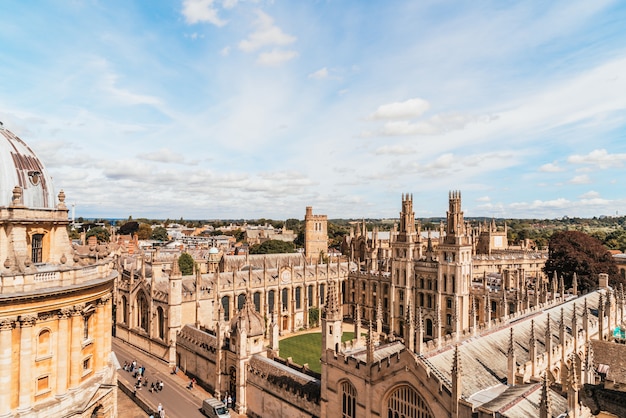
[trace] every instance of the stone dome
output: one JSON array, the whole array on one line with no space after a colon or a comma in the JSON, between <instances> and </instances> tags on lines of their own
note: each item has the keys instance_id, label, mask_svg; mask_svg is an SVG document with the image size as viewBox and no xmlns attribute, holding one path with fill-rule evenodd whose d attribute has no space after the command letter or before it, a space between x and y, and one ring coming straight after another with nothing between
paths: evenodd
<instances>
[{"instance_id":1,"label":"stone dome","mask_svg":"<svg viewBox=\"0 0 626 418\"><path fill-rule=\"evenodd\" d=\"M242 308L231 320L230 325L231 334L235 335L240 327L246 330L247 337L259 336L264 334L265 327L264 320L261 314L255 310L255 308L251 300L250 294L246 294L246 300Z\"/></svg>"},{"instance_id":2,"label":"stone dome","mask_svg":"<svg viewBox=\"0 0 626 418\"><path fill-rule=\"evenodd\" d=\"M29 208L55 208L56 203L52 180L41 161L26 143L3 126L0 121L0 207L6 207L11 205L13 197L13 189L18 185L22 190L23 205Z\"/></svg>"},{"instance_id":3,"label":"stone dome","mask_svg":"<svg viewBox=\"0 0 626 418\"><path fill-rule=\"evenodd\" d=\"M211 247L209 250L209 254L218 254L219 252L218 248L214 247Z\"/></svg>"}]
</instances>

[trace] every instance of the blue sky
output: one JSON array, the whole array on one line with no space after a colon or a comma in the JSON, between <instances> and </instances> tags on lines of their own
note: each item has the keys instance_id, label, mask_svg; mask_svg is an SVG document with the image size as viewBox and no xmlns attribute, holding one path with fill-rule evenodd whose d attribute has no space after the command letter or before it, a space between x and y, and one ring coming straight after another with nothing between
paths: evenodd
<instances>
[{"instance_id":1,"label":"blue sky","mask_svg":"<svg viewBox=\"0 0 626 418\"><path fill-rule=\"evenodd\" d=\"M366 1L360 0L294 1L195 0L173 1L4 1L0 2L0 121L34 148L80 217L218 218L303 218L306 205L331 217L398 217L402 193L412 193L416 217L445 216L449 190L461 190L465 216L545 218L626 214L626 3L618 1Z\"/></svg>"}]
</instances>

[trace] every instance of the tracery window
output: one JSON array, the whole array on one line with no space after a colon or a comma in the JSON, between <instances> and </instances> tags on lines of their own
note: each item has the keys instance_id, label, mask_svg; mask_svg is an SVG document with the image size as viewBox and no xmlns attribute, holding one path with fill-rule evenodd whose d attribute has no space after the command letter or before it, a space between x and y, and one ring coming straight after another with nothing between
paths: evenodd
<instances>
[{"instance_id":1,"label":"tracery window","mask_svg":"<svg viewBox=\"0 0 626 418\"><path fill-rule=\"evenodd\" d=\"M253 304L254 302L255 309L257 312L261 312L261 293L259 292L255 292L253 296Z\"/></svg>"},{"instance_id":2,"label":"tracery window","mask_svg":"<svg viewBox=\"0 0 626 418\"><path fill-rule=\"evenodd\" d=\"M229 321L230 319L230 307L229 309L230 302L230 298L229 296L225 296L223 297L222 298L222 305L224 312L224 319L225 321Z\"/></svg>"},{"instance_id":3,"label":"tracery window","mask_svg":"<svg viewBox=\"0 0 626 418\"><path fill-rule=\"evenodd\" d=\"M245 302L246 296L246 294L242 293L237 296L237 310L240 311L243 307Z\"/></svg>"},{"instance_id":4,"label":"tracery window","mask_svg":"<svg viewBox=\"0 0 626 418\"><path fill-rule=\"evenodd\" d=\"M420 394L412 387L407 385L403 385L394 390L387 400L387 418L434 418L434 416L426 403Z\"/></svg>"},{"instance_id":5,"label":"tracery window","mask_svg":"<svg viewBox=\"0 0 626 418\"><path fill-rule=\"evenodd\" d=\"M137 314L138 316L137 325L145 331L148 332L149 328L149 305L143 292L138 295L137 300L138 311Z\"/></svg>"},{"instance_id":6,"label":"tracery window","mask_svg":"<svg viewBox=\"0 0 626 418\"><path fill-rule=\"evenodd\" d=\"M342 418L356 418L356 398L357 392L353 385L349 381L344 381L341 386L342 398Z\"/></svg>"},{"instance_id":7,"label":"tracery window","mask_svg":"<svg viewBox=\"0 0 626 418\"><path fill-rule=\"evenodd\" d=\"M122 310L122 323L127 324L128 324L128 311L127 300L126 296L122 296L121 300Z\"/></svg>"},{"instance_id":8,"label":"tracery window","mask_svg":"<svg viewBox=\"0 0 626 418\"><path fill-rule=\"evenodd\" d=\"M157 309L158 334L159 338L163 340L165 335L165 328L164 313L163 308L159 306Z\"/></svg>"}]
</instances>

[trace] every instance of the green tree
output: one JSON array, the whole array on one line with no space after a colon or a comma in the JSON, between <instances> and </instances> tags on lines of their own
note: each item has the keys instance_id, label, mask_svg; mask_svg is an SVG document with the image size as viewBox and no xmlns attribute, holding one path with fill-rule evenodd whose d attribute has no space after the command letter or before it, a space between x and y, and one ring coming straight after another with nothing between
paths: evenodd
<instances>
[{"instance_id":1,"label":"green tree","mask_svg":"<svg viewBox=\"0 0 626 418\"><path fill-rule=\"evenodd\" d=\"M131 235L138 231L139 227L139 223L135 221L128 221L120 226L118 233L121 235Z\"/></svg>"},{"instance_id":2,"label":"green tree","mask_svg":"<svg viewBox=\"0 0 626 418\"><path fill-rule=\"evenodd\" d=\"M610 286L614 286L624 280L619 276L616 263L607 248L598 240L585 233L578 231L560 231L554 233L549 240L549 257L544 268L546 275L551 278L555 271L559 276L563 275L566 288L571 286L573 274L576 273L578 277L578 286L581 291L591 290L597 287L599 273L608 273Z\"/></svg>"},{"instance_id":3,"label":"green tree","mask_svg":"<svg viewBox=\"0 0 626 418\"><path fill-rule=\"evenodd\" d=\"M161 241L168 241L169 237L167 231L164 227L157 227L152 230L151 239Z\"/></svg>"},{"instance_id":4,"label":"green tree","mask_svg":"<svg viewBox=\"0 0 626 418\"><path fill-rule=\"evenodd\" d=\"M262 243L251 246L249 250L250 254L268 254L287 253L291 253L295 252L295 247L292 242L288 242L277 240L269 240Z\"/></svg>"},{"instance_id":5,"label":"green tree","mask_svg":"<svg viewBox=\"0 0 626 418\"><path fill-rule=\"evenodd\" d=\"M193 258L190 254L185 252L181 254L178 260L179 267L182 274L183 275L189 275L193 274L193 270L195 262L194 262Z\"/></svg>"},{"instance_id":6,"label":"green tree","mask_svg":"<svg viewBox=\"0 0 626 418\"><path fill-rule=\"evenodd\" d=\"M98 243L107 243L109 242L110 234L108 230L102 227L93 227L86 232L85 236L88 238L92 236L96 236L97 237Z\"/></svg>"},{"instance_id":7,"label":"green tree","mask_svg":"<svg viewBox=\"0 0 626 418\"><path fill-rule=\"evenodd\" d=\"M309 308L309 326L311 327L315 327L318 325L319 317L319 308L315 306L313 306Z\"/></svg>"}]
</instances>

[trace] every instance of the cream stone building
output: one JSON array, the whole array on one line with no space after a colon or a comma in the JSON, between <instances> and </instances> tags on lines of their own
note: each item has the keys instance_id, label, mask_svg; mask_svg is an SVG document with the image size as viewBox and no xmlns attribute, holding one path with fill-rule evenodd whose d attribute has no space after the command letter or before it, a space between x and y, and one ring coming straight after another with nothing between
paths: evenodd
<instances>
[{"instance_id":1,"label":"cream stone building","mask_svg":"<svg viewBox=\"0 0 626 418\"><path fill-rule=\"evenodd\" d=\"M63 191L55 196L51 179L40 160L22 140L0 125L0 261L2 265L0 272L0 417L116 417L116 362L111 351L111 337L112 293L117 273L107 245L72 246L67 232L68 212Z\"/></svg>"},{"instance_id":2,"label":"cream stone building","mask_svg":"<svg viewBox=\"0 0 626 418\"><path fill-rule=\"evenodd\" d=\"M211 323L182 325L177 335L176 364L220 398L227 392L235 399L235 409L252 417L437 417L588 417L591 412L578 401L583 384L595 383L597 367L589 341L611 339L611 331L624 321L625 296L622 289L609 289L607 275L601 275L598 290L580 296L575 286L565 290L561 280L508 272L489 279L473 276L473 246L469 227L463 219L460 192L450 192L447 222L439 230L437 246L429 236L423 242L415 223L411 195L403 196L400 222L382 253L365 246L361 254L376 254L378 260L358 259L326 277L324 297L321 307L321 374L280 357L277 340L281 327L280 312L262 309L254 302L253 280L241 281L241 306L227 319L222 304ZM354 331L355 339L342 344L343 328L348 324Z\"/></svg>"}]
</instances>

